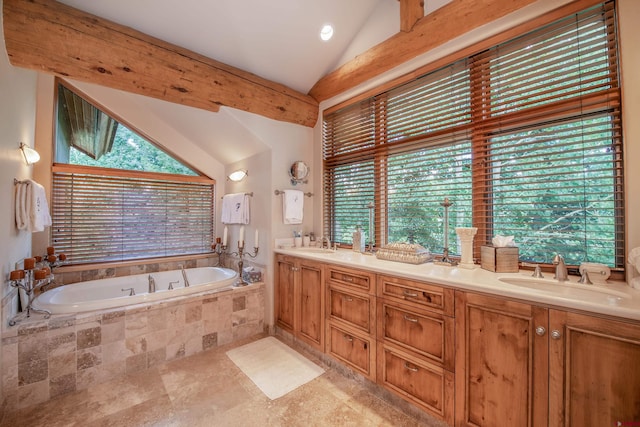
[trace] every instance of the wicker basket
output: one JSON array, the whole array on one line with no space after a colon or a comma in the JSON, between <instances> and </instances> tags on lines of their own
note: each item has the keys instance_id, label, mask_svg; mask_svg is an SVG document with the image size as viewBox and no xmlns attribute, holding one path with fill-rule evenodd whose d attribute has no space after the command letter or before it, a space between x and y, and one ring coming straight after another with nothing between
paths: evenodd
<instances>
[{"instance_id":1,"label":"wicker basket","mask_svg":"<svg viewBox=\"0 0 640 427\"><path fill-rule=\"evenodd\" d=\"M383 247L376 252L376 257L379 259L414 264L420 264L434 260L429 250L420 245L416 244L402 243L398 242L396 243L391 243Z\"/></svg>"}]
</instances>

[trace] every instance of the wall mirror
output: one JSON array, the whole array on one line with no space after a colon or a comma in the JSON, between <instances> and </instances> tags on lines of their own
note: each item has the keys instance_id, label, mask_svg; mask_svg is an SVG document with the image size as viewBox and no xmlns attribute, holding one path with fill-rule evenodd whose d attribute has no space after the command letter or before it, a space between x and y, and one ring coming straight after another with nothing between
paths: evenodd
<instances>
[{"instance_id":1,"label":"wall mirror","mask_svg":"<svg viewBox=\"0 0 640 427\"><path fill-rule=\"evenodd\" d=\"M309 168L304 161L296 161L290 166L289 173L291 180L292 185L295 185L299 183L306 183L308 182L307 178L309 173Z\"/></svg>"}]
</instances>

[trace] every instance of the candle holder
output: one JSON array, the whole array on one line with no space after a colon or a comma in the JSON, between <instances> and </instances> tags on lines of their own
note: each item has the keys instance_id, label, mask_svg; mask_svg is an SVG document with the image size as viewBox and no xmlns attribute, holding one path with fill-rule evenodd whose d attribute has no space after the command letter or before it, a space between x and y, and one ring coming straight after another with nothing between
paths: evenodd
<instances>
[{"instance_id":1,"label":"candle holder","mask_svg":"<svg viewBox=\"0 0 640 427\"><path fill-rule=\"evenodd\" d=\"M36 277L35 270L30 269L28 270L24 270L24 277L9 280L11 286L21 289L24 291L27 297L27 303L22 312L11 318L8 322L10 326L14 326L21 317L28 318L30 317L32 312L44 314L45 319L47 319L51 316L51 312L47 310L34 308L32 305L35 295L35 291L39 288L50 284L52 280L52 273L47 276L43 273L39 273L38 276L43 275L45 276L44 278Z\"/></svg>"},{"instance_id":2,"label":"candle holder","mask_svg":"<svg viewBox=\"0 0 640 427\"><path fill-rule=\"evenodd\" d=\"M230 255L237 256L239 257L238 266L238 273L239 277L237 282L232 286L236 287L240 287L249 285L249 283L244 280L243 275L243 269L244 259L243 261L244 256L248 256L254 258L257 256L259 249L258 247L254 247L253 253L245 252L244 249L244 241L238 241L238 250L235 252L231 252ZM222 248L226 249L226 246Z\"/></svg>"},{"instance_id":3,"label":"candle holder","mask_svg":"<svg viewBox=\"0 0 640 427\"><path fill-rule=\"evenodd\" d=\"M446 197L443 202L439 204L444 207L444 223L443 227L444 235L444 241L443 254L442 259L438 261L434 261L434 264L438 265L451 266L457 265L454 261L449 258L449 243L448 239L449 227L448 209L454 204Z\"/></svg>"}]
</instances>

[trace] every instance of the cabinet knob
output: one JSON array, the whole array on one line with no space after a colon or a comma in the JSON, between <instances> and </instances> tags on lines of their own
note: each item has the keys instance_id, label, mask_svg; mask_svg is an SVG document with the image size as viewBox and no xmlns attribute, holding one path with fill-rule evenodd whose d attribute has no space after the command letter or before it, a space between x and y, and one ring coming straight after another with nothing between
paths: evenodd
<instances>
[{"instance_id":1,"label":"cabinet knob","mask_svg":"<svg viewBox=\"0 0 640 427\"><path fill-rule=\"evenodd\" d=\"M346 334L343 335L344 340L348 341L349 342L353 342L353 337L350 336Z\"/></svg>"},{"instance_id":2,"label":"cabinet knob","mask_svg":"<svg viewBox=\"0 0 640 427\"><path fill-rule=\"evenodd\" d=\"M542 326L538 326L535 330L536 334L540 336L544 336L546 332L546 329Z\"/></svg>"},{"instance_id":3,"label":"cabinet knob","mask_svg":"<svg viewBox=\"0 0 640 427\"><path fill-rule=\"evenodd\" d=\"M555 340L557 340L561 338L562 336L561 332L557 330L553 330L551 333L551 338Z\"/></svg>"}]
</instances>

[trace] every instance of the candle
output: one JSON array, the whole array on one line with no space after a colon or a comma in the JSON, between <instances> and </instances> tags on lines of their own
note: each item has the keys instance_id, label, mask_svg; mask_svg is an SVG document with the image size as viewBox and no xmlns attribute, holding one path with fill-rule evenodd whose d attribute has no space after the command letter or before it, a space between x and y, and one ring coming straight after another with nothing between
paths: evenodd
<instances>
[{"instance_id":1,"label":"candle","mask_svg":"<svg viewBox=\"0 0 640 427\"><path fill-rule=\"evenodd\" d=\"M24 267L26 270L30 270L35 268L36 259L34 258L26 258L24 261Z\"/></svg>"},{"instance_id":2,"label":"candle","mask_svg":"<svg viewBox=\"0 0 640 427\"><path fill-rule=\"evenodd\" d=\"M255 231L255 237L254 242L255 240L254 247L259 247L259 232L257 228Z\"/></svg>"},{"instance_id":3,"label":"candle","mask_svg":"<svg viewBox=\"0 0 640 427\"><path fill-rule=\"evenodd\" d=\"M60 253L58 257L60 261L64 261L68 258L67 257L64 253Z\"/></svg>"},{"instance_id":4,"label":"candle","mask_svg":"<svg viewBox=\"0 0 640 427\"><path fill-rule=\"evenodd\" d=\"M51 274L51 270L50 268L45 266L45 267L42 268L42 271L44 271L46 276L49 276Z\"/></svg>"},{"instance_id":5,"label":"candle","mask_svg":"<svg viewBox=\"0 0 640 427\"><path fill-rule=\"evenodd\" d=\"M223 238L222 242L223 246L227 246L228 231L228 227L226 226L225 225L223 232Z\"/></svg>"},{"instance_id":6,"label":"candle","mask_svg":"<svg viewBox=\"0 0 640 427\"><path fill-rule=\"evenodd\" d=\"M10 280L14 280L14 281L22 279L25 277L25 272L22 270L15 270L10 272Z\"/></svg>"},{"instance_id":7,"label":"candle","mask_svg":"<svg viewBox=\"0 0 640 427\"><path fill-rule=\"evenodd\" d=\"M50 255L47 257L47 261L50 263L55 263L57 259L58 258L54 255Z\"/></svg>"},{"instance_id":8,"label":"candle","mask_svg":"<svg viewBox=\"0 0 640 427\"><path fill-rule=\"evenodd\" d=\"M41 280L46 278L46 273L44 270L40 269L39 270L35 270L34 274L34 278L37 280Z\"/></svg>"},{"instance_id":9,"label":"candle","mask_svg":"<svg viewBox=\"0 0 640 427\"><path fill-rule=\"evenodd\" d=\"M47 246L47 255L53 255L55 252L55 248L53 246L49 246L48 248Z\"/></svg>"},{"instance_id":10,"label":"candle","mask_svg":"<svg viewBox=\"0 0 640 427\"><path fill-rule=\"evenodd\" d=\"M239 240L240 242L244 242L244 238L245 228L246 227L242 226L240 228L239 236ZM244 246L243 244L242 246Z\"/></svg>"}]
</instances>

